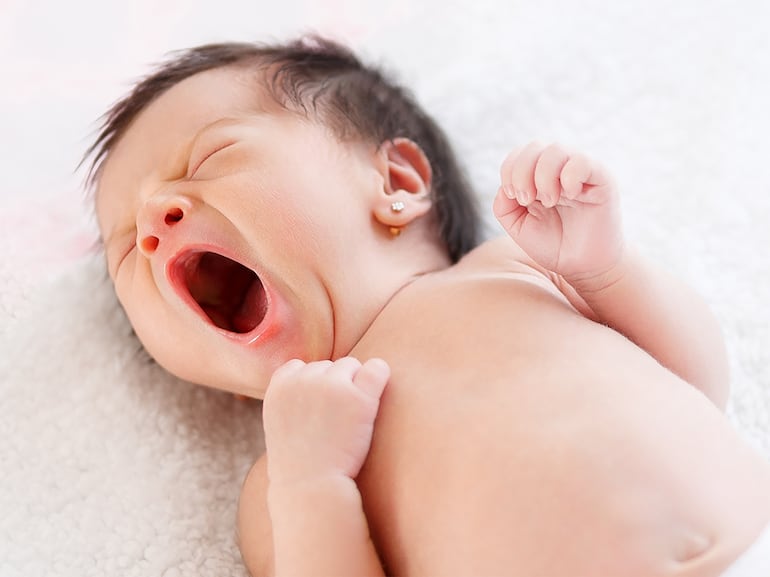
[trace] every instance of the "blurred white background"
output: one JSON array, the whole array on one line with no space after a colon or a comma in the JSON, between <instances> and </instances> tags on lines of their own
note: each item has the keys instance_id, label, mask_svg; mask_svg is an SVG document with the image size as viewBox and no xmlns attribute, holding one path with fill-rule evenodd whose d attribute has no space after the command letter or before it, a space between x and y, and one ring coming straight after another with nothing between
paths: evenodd
<instances>
[{"instance_id":1,"label":"blurred white background","mask_svg":"<svg viewBox=\"0 0 770 577\"><path fill-rule=\"evenodd\" d=\"M73 173L94 132L98 118L132 83L170 50L210 41L282 38L299 32L317 30L346 41L396 70L442 120L454 138L485 136L485 142L459 143L460 150L471 154L477 149L500 152L519 136L494 133L501 109L508 105L525 138L567 138L591 145L612 138L626 158L650 147L685 148L693 137L714 141L706 162L718 162L724 126L746 131L746 123L758 122L757 145L765 142L767 122L767 82L757 83L757 76L767 77L767 60L756 52L769 56L770 4L761 0L649 1L479 0L472 2L391 0L387 2L363 0L221 0L217 1L1 0L0 5L0 119L1 135L0 237L15 253L43 258L49 248L60 257L83 250L87 235L57 236L63 223L83 214L81 173ZM490 75L469 85L459 84L458 68L484 66ZM486 172L494 171L500 159L483 157ZM550 88L547 94L535 92L545 84ZM661 129L668 131L663 139L655 134Z\"/></svg>"},{"instance_id":2,"label":"blurred white background","mask_svg":"<svg viewBox=\"0 0 770 577\"><path fill-rule=\"evenodd\" d=\"M222 0L216 1L0 0L0 170L0 239L4 247L0 279L12 273L21 279L36 279L87 250L94 237L81 185L83 174L73 171L94 134L100 114L170 50L211 41L283 38L301 32L316 30L351 43L373 60L382 60L412 87L448 129L484 194L494 187L495 170L508 147L534 138L566 140L599 153L623 176L627 170L635 179L670 177L693 184L686 171L711 171L716 163L729 162L719 170L757 173L754 159L744 167L741 158L724 154L725 149L765 147L767 121L770 4L761 0L652 1L480 0L472 2L391 0L387 2L363 0ZM520 134L498 133L499 119L507 108ZM487 69L486 75L468 74L474 81L464 84L462 70ZM697 158L686 157L694 139L699 141ZM696 164L682 167L682 157ZM643 224L630 221L632 231Z\"/></svg>"}]
</instances>

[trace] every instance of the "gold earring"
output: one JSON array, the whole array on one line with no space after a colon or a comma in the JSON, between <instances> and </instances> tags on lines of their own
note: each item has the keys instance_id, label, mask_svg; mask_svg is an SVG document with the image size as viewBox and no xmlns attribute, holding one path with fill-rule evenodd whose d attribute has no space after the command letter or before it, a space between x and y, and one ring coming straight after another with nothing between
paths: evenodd
<instances>
[{"instance_id":1,"label":"gold earring","mask_svg":"<svg viewBox=\"0 0 770 577\"><path fill-rule=\"evenodd\" d=\"M402 212L406 206L403 201L394 201L390 207L392 212L397 214ZM399 226L390 226L389 231L392 237L396 237L399 236L403 227Z\"/></svg>"}]
</instances>

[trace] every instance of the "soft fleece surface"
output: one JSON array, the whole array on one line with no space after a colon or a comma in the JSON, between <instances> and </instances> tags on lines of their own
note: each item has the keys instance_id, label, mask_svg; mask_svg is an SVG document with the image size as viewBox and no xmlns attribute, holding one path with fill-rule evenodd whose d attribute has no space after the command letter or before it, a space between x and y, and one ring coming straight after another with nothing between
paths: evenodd
<instances>
[{"instance_id":1,"label":"soft fleece surface","mask_svg":"<svg viewBox=\"0 0 770 577\"><path fill-rule=\"evenodd\" d=\"M496 187L498 164L510 147L535 139L560 141L589 151L610 165L622 186L628 235L646 251L700 288L723 324L733 370L730 416L747 440L770 458L770 123L770 34L770 3L755 1L646 0L637 2L512 0L363 2L354 0L260 2L49 2L4 2L0 13L0 49L5 86L0 97L3 186L0 198L0 476L0 576L89 575L200 576L244 575L235 540L235 512L240 483L251 461L262 451L258 405L176 381L146 361L117 307L98 255L88 252L94 233L71 170L85 146L95 118L139 75L168 50L211 40L281 37L313 28L349 41L372 60L384 62L411 86L449 131L488 207Z\"/></svg>"}]
</instances>

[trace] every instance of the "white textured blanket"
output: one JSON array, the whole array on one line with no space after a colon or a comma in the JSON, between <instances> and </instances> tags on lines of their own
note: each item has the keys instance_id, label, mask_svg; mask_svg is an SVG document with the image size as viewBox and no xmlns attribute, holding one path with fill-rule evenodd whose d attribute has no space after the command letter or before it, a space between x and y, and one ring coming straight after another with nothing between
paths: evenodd
<instances>
[{"instance_id":1,"label":"white textured blanket","mask_svg":"<svg viewBox=\"0 0 770 577\"><path fill-rule=\"evenodd\" d=\"M70 171L86 146L93 121L147 66L171 49L212 40L285 37L296 31L317 30L347 39L371 60L383 62L404 80L447 129L488 207L497 186L497 167L509 148L534 139L555 140L584 149L605 162L621 182L628 235L648 254L660 260L699 288L723 323L733 369L732 419L745 437L770 458L770 77L770 4L762 0L732 1L478 0L469 4L443 0L372 2L353 0L218 1L105 3L104 2L4 3L0 10L0 55L4 79L0 99L2 186L0 194L0 436L0 577L59 575L205 576L244 575L234 537L236 502L242 477L262 448L258 405L178 382L147 362L116 304L98 255L87 254L93 234Z\"/></svg>"}]
</instances>

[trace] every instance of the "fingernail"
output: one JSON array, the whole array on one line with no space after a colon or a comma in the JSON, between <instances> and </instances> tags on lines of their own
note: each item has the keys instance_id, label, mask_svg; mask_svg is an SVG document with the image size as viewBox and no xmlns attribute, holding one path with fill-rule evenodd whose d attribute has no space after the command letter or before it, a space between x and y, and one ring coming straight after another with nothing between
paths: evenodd
<instances>
[{"instance_id":1,"label":"fingernail","mask_svg":"<svg viewBox=\"0 0 770 577\"><path fill-rule=\"evenodd\" d=\"M526 206L530 203L530 197L527 191L525 190L517 190L517 194L516 194L519 204Z\"/></svg>"},{"instance_id":2,"label":"fingernail","mask_svg":"<svg viewBox=\"0 0 770 577\"><path fill-rule=\"evenodd\" d=\"M512 200L516 198L516 194L514 189L513 189L512 185L508 184L502 186L502 189L506 197Z\"/></svg>"}]
</instances>

